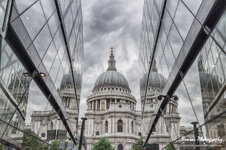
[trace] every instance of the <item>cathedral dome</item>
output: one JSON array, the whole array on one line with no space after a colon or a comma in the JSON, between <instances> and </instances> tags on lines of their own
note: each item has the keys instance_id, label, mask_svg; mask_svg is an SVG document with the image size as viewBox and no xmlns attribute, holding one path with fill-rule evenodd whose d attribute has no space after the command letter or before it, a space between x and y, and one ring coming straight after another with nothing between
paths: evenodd
<instances>
[{"instance_id":1,"label":"cathedral dome","mask_svg":"<svg viewBox=\"0 0 226 150\"><path fill-rule=\"evenodd\" d=\"M128 82L126 79L121 73L117 72L117 70L115 66L115 62L113 52L113 48L111 48L111 53L110 58L108 62L108 67L107 71L101 74L97 79L94 86L94 89L99 87L108 86L116 86L128 89L129 90L130 90Z\"/></svg>"},{"instance_id":2,"label":"cathedral dome","mask_svg":"<svg viewBox=\"0 0 226 150\"><path fill-rule=\"evenodd\" d=\"M70 87L74 87L73 82L72 75L70 74L65 74L64 73L63 78L61 82L60 89L69 88ZM77 87L81 87L81 82L82 78L81 80L81 74L78 73L74 71L74 73L75 79L74 77L75 82L75 86Z\"/></svg>"},{"instance_id":3,"label":"cathedral dome","mask_svg":"<svg viewBox=\"0 0 226 150\"><path fill-rule=\"evenodd\" d=\"M219 87L221 86L220 82L219 82L217 77L211 74L205 73L206 72L201 72L199 73L200 79L201 90L205 90L203 89L211 91L214 90L216 92L218 92Z\"/></svg>"},{"instance_id":4,"label":"cathedral dome","mask_svg":"<svg viewBox=\"0 0 226 150\"><path fill-rule=\"evenodd\" d=\"M155 88L159 88L163 89L165 85L166 81L167 80L163 77L164 76L156 71L152 71L154 72L150 72L149 78L148 87ZM147 75L146 73L144 76L140 81L140 87L141 89L145 89L145 85L147 81L148 76Z\"/></svg>"},{"instance_id":5,"label":"cathedral dome","mask_svg":"<svg viewBox=\"0 0 226 150\"><path fill-rule=\"evenodd\" d=\"M109 86L107 85L117 86L129 89L128 81L126 79L122 74L114 70L109 70L105 72L98 77L95 83L94 89L95 88L103 86Z\"/></svg>"}]
</instances>

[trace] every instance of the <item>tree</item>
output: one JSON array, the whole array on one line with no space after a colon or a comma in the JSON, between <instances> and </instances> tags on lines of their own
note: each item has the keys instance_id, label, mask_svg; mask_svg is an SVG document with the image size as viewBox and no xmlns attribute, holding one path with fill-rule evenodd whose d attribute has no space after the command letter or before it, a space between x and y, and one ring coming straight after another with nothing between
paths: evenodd
<instances>
[{"instance_id":1,"label":"tree","mask_svg":"<svg viewBox=\"0 0 226 150\"><path fill-rule=\"evenodd\" d=\"M94 145L94 149L92 150L114 150L114 149L110 142L105 138L102 138Z\"/></svg>"},{"instance_id":2,"label":"tree","mask_svg":"<svg viewBox=\"0 0 226 150\"><path fill-rule=\"evenodd\" d=\"M56 141L53 141L51 145L50 150L61 150L60 147L60 142L58 140L54 140Z\"/></svg>"},{"instance_id":3,"label":"tree","mask_svg":"<svg viewBox=\"0 0 226 150\"><path fill-rule=\"evenodd\" d=\"M166 150L176 150L172 142L170 142L169 145L168 145Z\"/></svg>"},{"instance_id":4,"label":"tree","mask_svg":"<svg viewBox=\"0 0 226 150\"><path fill-rule=\"evenodd\" d=\"M143 142L143 138L141 136L140 139L135 143L137 144L133 145L132 150L143 150L143 146L142 148Z\"/></svg>"},{"instance_id":5,"label":"tree","mask_svg":"<svg viewBox=\"0 0 226 150\"><path fill-rule=\"evenodd\" d=\"M34 132L29 129L25 129L24 132L25 132L23 138L23 149L36 150L48 150L48 146L42 142L41 141L40 139Z\"/></svg>"}]
</instances>

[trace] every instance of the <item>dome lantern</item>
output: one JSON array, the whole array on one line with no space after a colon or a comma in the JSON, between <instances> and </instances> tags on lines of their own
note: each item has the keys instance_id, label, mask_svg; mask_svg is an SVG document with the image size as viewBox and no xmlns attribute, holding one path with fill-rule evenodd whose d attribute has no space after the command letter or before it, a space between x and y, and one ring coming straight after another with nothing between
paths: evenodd
<instances>
[{"instance_id":1,"label":"dome lantern","mask_svg":"<svg viewBox=\"0 0 226 150\"><path fill-rule=\"evenodd\" d=\"M117 61L114 60L113 47L111 47L111 52L108 63L108 67L107 71L113 70L117 71L116 67L115 66L115 62Z\"/></svg>"},{"instance_id":2,"label":"dome lantern","mask_svg":"<svg viewBox=\"0 0 226 150\"><path fill-rule=\"evenodd\" d=\"M111 47L111 51L108 63L108 67L107 71L101 74L97 79L94 86L93 90L100 87L108 86L112 86L121 87L129 90L130 91L129 85L127 80L122 74L118 72L115 66L115 62L116 62L114 58L113 49L113 47Z\"/></svg>"}]
</instances>

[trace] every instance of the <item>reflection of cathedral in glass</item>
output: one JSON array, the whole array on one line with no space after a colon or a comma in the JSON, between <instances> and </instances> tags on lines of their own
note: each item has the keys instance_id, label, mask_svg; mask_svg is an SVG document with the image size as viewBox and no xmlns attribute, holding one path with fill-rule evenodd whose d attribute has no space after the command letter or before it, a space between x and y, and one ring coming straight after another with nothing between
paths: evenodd
<instances>
[{"instance_id":1,"label":"reflection of cathedral in glass","mask_svg":"<svg viewBox=\"0 0 226 150\"><path fill-rule=\"evenodd\" d=\"M71 74L65 74L62 79L59 91L60 96L62 99L64 106L67 110L77 110L76 96L75 98L74 93L74 87L72 78ZM80 94L81 88L80 90L81 86L81 75L76 73L75 76L76 76L75 79L76 79L75 83L76 93L78 93L78 105L80 102Z\"/></svg>"},{"instance_id":2,"label":"reflection of cathedral in glass","mask_svg":"<svg viewBox=\"0 0 226 150\"><path fill-rule=\"evenodd\" d=\"M59 118L57 114L54 110L49 110L51 111L34 111L32 114L31 127L34 132L40 136L43 140L47 140L47 141L55 139L68 139L69 137L65 128L62 122ZM62 100L63 104L66 109L66 112L68 116L69 123L74 132L75 130L76 132L76 123L78 122L74 119L78 117L78 113L76 99L74 92L75 92L72 78L71 74L64 74L60 85L60 89L58 89L58 92ZM76 78L75 84L78 101L80 101L81 81L81 75L77 74L75 74Z\"/></svg>"},{"instance_id":3,"label":"reflection of cathedral in glass","mask_svg":"<svg viewBox=\"0 0 226 150\"><path fill-rule=\"evenodd\" d=\"M148 76L146 73L144 76L140 81L140 91L142 108L144 107L142 123L142 133L148 133L150 128L151 120L155 114L155 110L158 106L159 103L157 97L162 94L161 93L165 85L166 81L166 79L159 73L158 72L155 61L153 62L153 67L149 75L148 85L147 88L146 100L144 103L145 96L145 92L147 81ZM157 149L161 149L164 147L169 143L170 139L174 140L179 137L180 133L180 129L179 127L180 123L180 119L178 111L178 102L173 97L169 102L166 109L163 111L163 115L160 118L155 127L155 129L149 140L149 143L153 144L153 146ZM146 139L146 135L142 135L145 137Z\"/></svg>"},{"instance_id":4,"label":"reflection of cathedral in glass","mask_svg":"<svg viewBox=\"0 0 226 150\"><path fill-rule=\"evenodd\" d=\"M211 119L226 110L226 103L225 88L226 86L224 81L222 85L222 78L221 78L216 74L212 74L210 70L205 67L205 64L207 64L209 60L204 57L202 53L199 57L198 64L199 73L201 89L203 106L204 116L205 121L207 121ZM218 119L213 122L206 124L207 137L212 138L221 138L224 142L226 139L226 126L225 121L226 123L226 118L225 114L220 118ZM213 70L219 66L212 65L214 66L211 66ZM222 143L222 146L225 147L226 143L224 143L226 142Z\"/></svg>"}]
</instances>

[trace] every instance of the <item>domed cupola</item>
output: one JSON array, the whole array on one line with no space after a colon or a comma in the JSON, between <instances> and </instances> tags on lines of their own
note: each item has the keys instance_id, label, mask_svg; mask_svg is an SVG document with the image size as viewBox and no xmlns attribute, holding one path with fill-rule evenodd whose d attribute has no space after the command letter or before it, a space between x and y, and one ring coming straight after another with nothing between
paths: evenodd
<instances>
[{"instance_id":1,"label":"domed cupola","mask_svg":"<svg viewBox=\"0 0 226 150\"><path fill-rule=\"evenodd\" d=\"M149 76L149 78L148 87L153 88L158 88L163 89L165 85L166 81L166 80L163 76L162 74L158 73L156 66L156 62L154 60L153 64L153 68L150 73ZM145 75L141 78L140 83L140 88L141 90L145 90L145 86L147 82L148 75L147 74L143 74Z\"/></svg>"},{"instance_id":2,"label":"domed cupola","mask_svg":"<svg viewBox=\"0 0 226 150\"><path fill-rule=\"evenodd\" d=\"M111 48L111 52L108 63L108 67L107 71L101 74L97 79L94 86L93 90L95 90L97 88L108 86L115 86L124 88L129 90L130 91L129 85L127 80L126 79L122 74L118 72L115 66L115 62L116 62L114 58L113 49L114 48Z\"/></svg>"},{"instance_id":3,"label":"domed cupola","mask_svg":"<svg viewBox=\"0 0 226 150\"><path fill-rule=\"evenodd\" d=\"M205 69L203 65L202 55L200 55L198 62L199 75L200 79L200 84L202 92L206 91L207 92L213 91L216 94L221 86L221 84L217 76L215 76L212 74L208 73Z\"/></svg>"}]
</instances>

